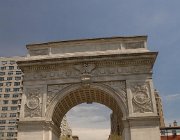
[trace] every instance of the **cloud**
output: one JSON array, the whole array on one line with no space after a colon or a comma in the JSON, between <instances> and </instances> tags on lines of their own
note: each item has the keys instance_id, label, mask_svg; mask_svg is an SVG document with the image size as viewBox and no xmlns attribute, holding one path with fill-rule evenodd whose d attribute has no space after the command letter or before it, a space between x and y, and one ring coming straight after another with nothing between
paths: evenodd
<instances>
[{"instance_id":1,"label":"cloud","mask_svg":"<svg viewBox=\"0 0 180 140\"><path fill-rule=\"evenodd\" d=\"M109 133L110 135L110 130L108 129L95 129L79 128L74 128L72 133L74 134L72 135L76 135L79 136L79 139L84 140L104 140L108 139Z\"/></svg>"},{"instance_id":2,"label":"cloud","mask_svg":"<svg viewBox=\"0 0 180 140\"><path fill-rule=\"evenodd\" d=\"M180 98L180 93L178 94L173 94L165 96L162 96L162 98L166 101L170 102L171 101L179 100Z\"/></svg>"},{"instance_id":3,"label":"cloud","mask_svg":"<svg viewBox=\"0 0 180 140\"><path fill-rule=\"evenodd\" d=\"M67 114L67 118L68 122L72 129L77 128L100 129L105 129L110 128L110 115L112 111L110 109L103 105L95 103L91 104L81 104L71 109Z\"/></svg>"}]
</instances>

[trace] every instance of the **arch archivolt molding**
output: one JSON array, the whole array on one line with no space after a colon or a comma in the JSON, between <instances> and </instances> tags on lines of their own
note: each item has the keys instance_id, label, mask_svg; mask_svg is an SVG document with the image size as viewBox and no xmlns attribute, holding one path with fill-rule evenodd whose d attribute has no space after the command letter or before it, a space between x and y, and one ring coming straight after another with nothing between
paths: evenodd
<instances>
[{"instance_id":1,"label":"arch archivolt molding","mask_svg":"<svg viewBox=\"0 0 180 140\"><path fill-rule=\"evenodd\" d=\"M102 91L103 94L106 94L115 100L119 108L122 112L123 113L123 117L126 117L128 113L127 110L128 110L127 107L126 100L127 102L126 96L126 92L124 91L125 81L117 81L115 82L107 82L99 83L83 84L84 83L75 84L69 85L71 84L57 85L49 85L48 87L48 91L49 97L47 97L47 100L49 100L47 105L46 116L48 120L51 119L52 119L53 114L58 103L59 103L67 96L74 91L78 91L78 89L81 93L81 90L87 92L88 90L91 92L95 92L92 90L97 90ZM82 102L80 101L76 101L74 102L78 102L74 104L79 104ZM91 93L87 94L87 96L91 96ZM74 98L74 94L72 94L72 98ZM68 103L64 103L66 107L67 104ZM93 102L93 98L92 101L88 101L91 102ZM66 99L69 100L69 97ZM77 100L77 99L78 98L74 99ZM52 95L53 92L53 97ZM62 88L59 88L60 87Z\"/></svg>"}]
</instances>

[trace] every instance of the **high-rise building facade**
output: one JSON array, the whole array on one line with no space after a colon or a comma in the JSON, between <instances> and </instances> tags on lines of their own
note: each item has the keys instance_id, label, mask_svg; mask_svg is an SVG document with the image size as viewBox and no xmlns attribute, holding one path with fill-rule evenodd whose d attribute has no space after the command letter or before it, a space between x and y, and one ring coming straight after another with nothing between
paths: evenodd
<instances>
[{"instance_id":1,"label":"high-rise building facade","mask_svg":"<svg viewBox=\"0 0 180 140\"><path fill-rule=\"evenodd\" d=\"M16 62L19 59L21 59L21 57L4 58L0 57L0 140L17 140L17 133L18 133L17 129L17 125L19 114L20 106L21 102L22 88L22 81L23 75L22 77L22 72L17 65Z\"/></svg>"},{"instance_id":2,"label":"high-rise building facade","mask_svg":"<svg viewBox=\"0 0 180 140\"><path fill-rule=\"evenodd\" d=\"M24 57L12 57L10 58L0 57L0 140L17 140L18 131L17 127L18 127L17 123L18 123L20 110L22 93L23 85L23 74L22 72L17 65L16 62L17 61L23 58ZM67 120L66 116L65 116L62 121L61 126L61 139L73 139L72 136L72 131L69 126Z\"/></svg>"}]
</instances>

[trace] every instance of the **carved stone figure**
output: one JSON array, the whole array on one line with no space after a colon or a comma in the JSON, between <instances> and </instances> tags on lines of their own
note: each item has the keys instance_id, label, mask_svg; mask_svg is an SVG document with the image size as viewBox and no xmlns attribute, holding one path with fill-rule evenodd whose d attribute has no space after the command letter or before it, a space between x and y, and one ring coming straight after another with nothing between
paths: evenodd
<instances>
[{"instance_id":1,"label":"carved stone figure","mask_svg":"<svg viewBox=\"0 0 180 140\"><path fill-rule=\"evenodd\" d=\"M74 68L79 71L82 73L80 74L90 74L91 73L94 68L95 70L95 64L89 64L85 63L82 65L75 65Z\"/></svg>"}]
</instances>

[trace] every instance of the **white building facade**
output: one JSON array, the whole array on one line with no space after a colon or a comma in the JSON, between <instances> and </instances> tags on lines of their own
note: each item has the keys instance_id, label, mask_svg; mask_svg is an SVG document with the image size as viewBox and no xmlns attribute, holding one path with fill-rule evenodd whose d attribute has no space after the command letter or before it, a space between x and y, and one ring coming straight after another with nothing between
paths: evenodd
<instances>
[{"instance_id":1,"label":"white building facade","mask_svg":"<svg viewBox=\"0 0 180 140\"><path fill-rule=\"evenodd\" d=\"M0 140L17 140L18 131L18 127L17 124L19 120L20 107L21 103L22 91L22 82L23 76L22 72L19 68L16 63L16 61L20 59L22 57L3 58L1 56L0 61Z\"/></svg>"}]
</instances>

